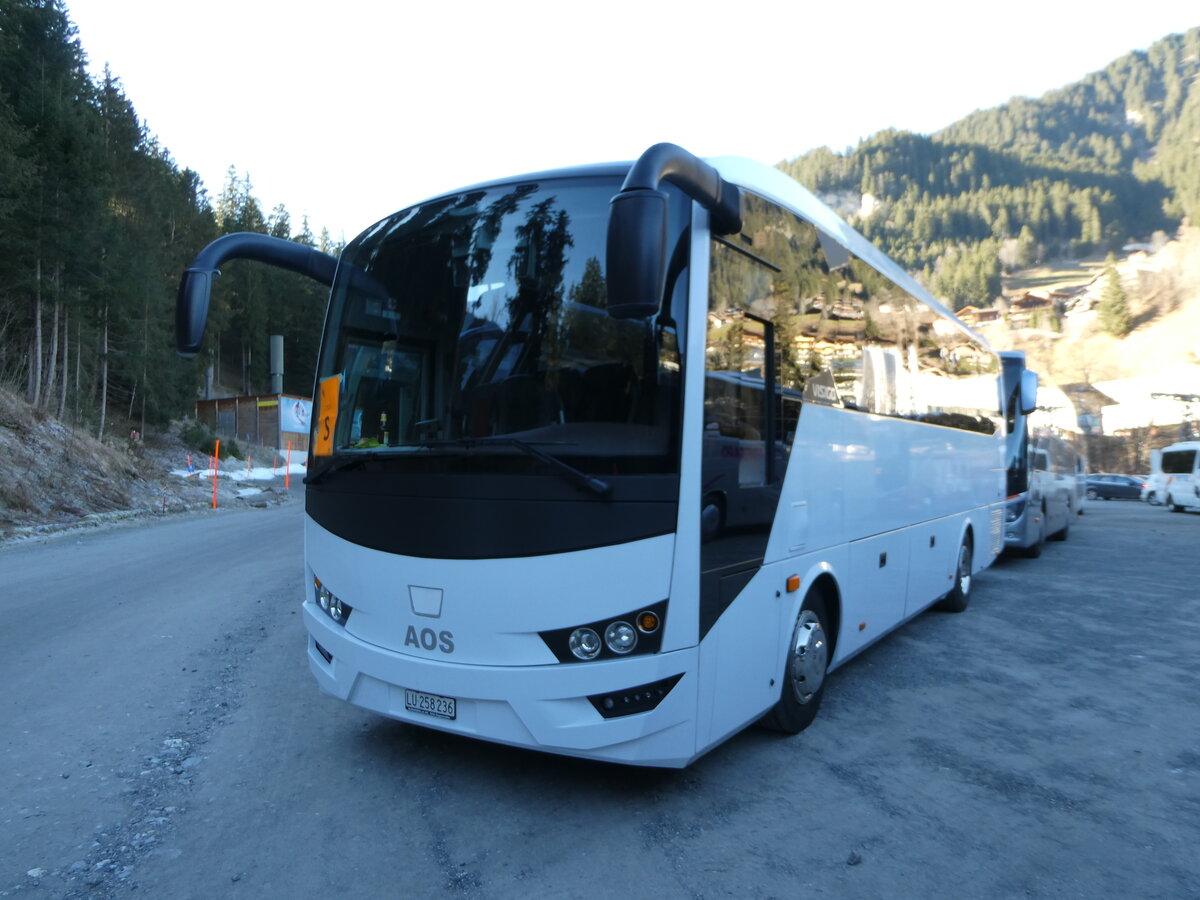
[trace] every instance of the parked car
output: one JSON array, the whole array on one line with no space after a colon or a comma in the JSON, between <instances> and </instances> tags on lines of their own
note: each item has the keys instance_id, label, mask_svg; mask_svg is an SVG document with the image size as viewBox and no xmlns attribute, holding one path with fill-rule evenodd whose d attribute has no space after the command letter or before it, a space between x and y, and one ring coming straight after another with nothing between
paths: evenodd
<instances>
[{"instance_id":1,"label":"parked car","mask_svg":"<svg viewBox=\"0 0 1200 900\"><path fill-rule=\"evenodd\" d=\"M1168 477L1162 473L1161 464L1161 449L1152 449L1150 453L1151 470L1145 480L1145 484L1141 493L1141 499L1152 505L1162 505Z\"/></svg>"},{"instance_id":2,"label":"parked car","mask_svg":"<svg viewBox=\"0 0 1200 900\"><path fill-rule=\"evenodd\" d=\"M1088 475L1087 482L1086 495L1088 499L1141 499L1143 489L1145 485L1145 480L1135 476L1120 474L1101 473Z\"/></svg>"}]
</instances>

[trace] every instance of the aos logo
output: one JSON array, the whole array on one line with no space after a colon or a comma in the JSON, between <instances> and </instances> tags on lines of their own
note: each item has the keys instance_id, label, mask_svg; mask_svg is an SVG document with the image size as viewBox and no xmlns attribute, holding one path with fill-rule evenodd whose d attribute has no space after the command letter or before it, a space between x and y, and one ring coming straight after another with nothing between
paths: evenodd
<instances>
[{"instance_id":1,"label":"aos logo","mask_svg":"<svg viewBox=\"0 0 1200 900\"><path fill-rule=\"evenodd\" d=\"M429 651L437 649L444 653L449 654L454 653L453 633L445 630L437 632L430 628L424 628L419 631L412 625L408 625L404 645L416 647Z\"/></svg>"}]
</instances>

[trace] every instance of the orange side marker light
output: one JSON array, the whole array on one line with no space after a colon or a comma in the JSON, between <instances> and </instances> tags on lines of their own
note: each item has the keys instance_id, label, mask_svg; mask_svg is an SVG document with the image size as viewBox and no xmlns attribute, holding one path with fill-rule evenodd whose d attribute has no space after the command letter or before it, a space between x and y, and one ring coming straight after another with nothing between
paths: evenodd
<instances>
[{"instance_id":1,"label":"orange side marker light","mask_svg":"<svg viewBox=\"0 0 1200 900\"><path fill-rule=\"evenodd\" d=\"M660 623L659 617L653 611L644 611L637 616L637 627L642 633L651 634L658 630Z\"/></svg>"}]
</instances>

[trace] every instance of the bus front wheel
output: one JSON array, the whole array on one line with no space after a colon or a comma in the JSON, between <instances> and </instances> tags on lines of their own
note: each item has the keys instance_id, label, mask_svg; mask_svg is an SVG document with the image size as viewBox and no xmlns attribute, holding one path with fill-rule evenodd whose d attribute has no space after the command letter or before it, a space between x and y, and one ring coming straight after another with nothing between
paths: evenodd
<instances>
[{"instance_id":1,"label":"bus front wheel","mask_svg":"<svg viewBox=\"0 0 1200 900\"><path fill-rule=\"evenodd\" d=\"M784 668L784 677L779 701L760 721L764 727L789 734L795 734L806 728L816 717L822 697L829 660L829 648L825 624L828 620L823 596L813 591L806 599L795 623Z\"/></svg>"}]
</instances>

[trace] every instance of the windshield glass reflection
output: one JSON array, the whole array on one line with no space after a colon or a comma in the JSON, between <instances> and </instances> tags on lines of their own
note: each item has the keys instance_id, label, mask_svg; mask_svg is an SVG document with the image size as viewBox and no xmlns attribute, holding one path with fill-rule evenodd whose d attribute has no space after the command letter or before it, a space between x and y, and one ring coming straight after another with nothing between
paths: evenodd
<instances>
[{"instance_id":1,"label":"windshield glass reflection","mask_svg":"<svg viewBox=\"0 0 1200 900\"><path fill-rule=\"evenodd\" d=\"M604 464L604 473L676 471L680 379L679 339L669 315L628 320L610 318L603 260L609 201L620 185L614 178L578 178L501 186L454 195L408 209L379 223L345 250L334 289L321 379L338 378L338 413L332 441L333 453L361 451L411 457L489 457L506 460L492 468L524 472L537 457L521 450L524 443L579 466ZM687 205L676 202L681 221Z\"/></svg>"}]
</instances>

